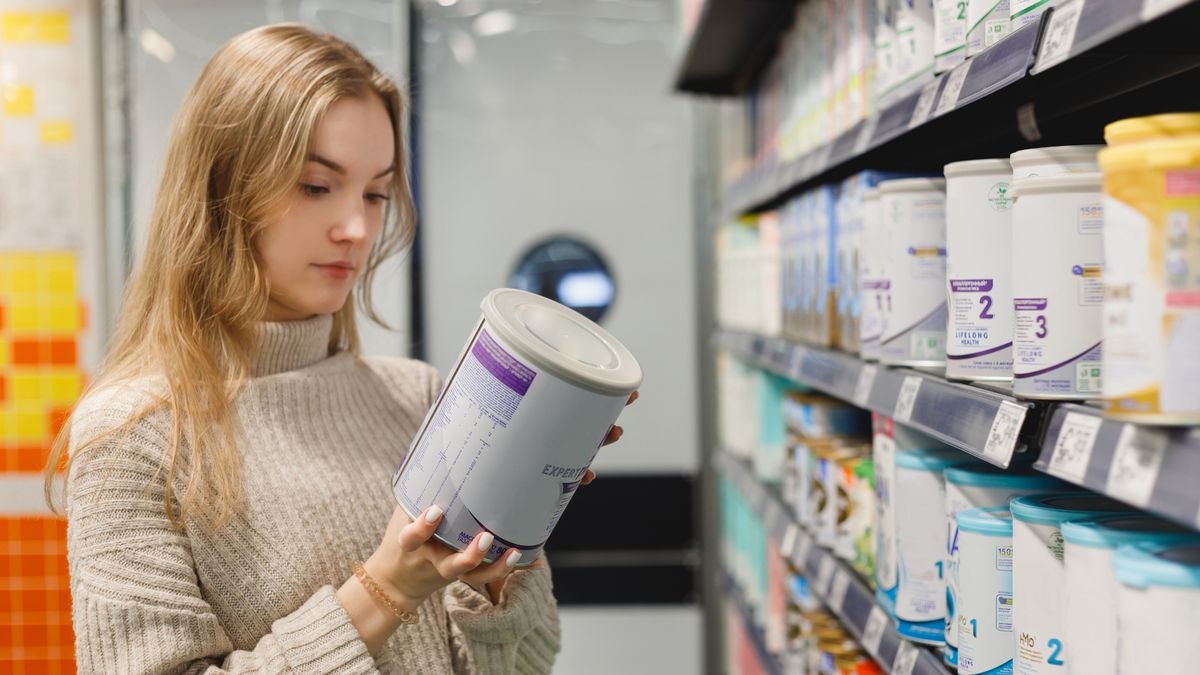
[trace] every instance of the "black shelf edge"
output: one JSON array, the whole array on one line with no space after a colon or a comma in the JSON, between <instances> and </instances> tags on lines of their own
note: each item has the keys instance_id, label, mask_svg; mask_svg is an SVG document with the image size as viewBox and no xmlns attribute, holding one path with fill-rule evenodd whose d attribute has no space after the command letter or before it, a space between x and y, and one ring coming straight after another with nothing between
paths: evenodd
<instances>
[{"instance_id":1,"label":"black shelf edge","mask_svg":"<svg viewBox=\"0 0 1200 675\"><path fill-rule=\"evenodd\" d=\"M1200 493L1194 481L1200 474L1200 427L1159 427L1106 418L1097 408L1076 404L1063 404L1056 407L1049 417L1041 447L1042 451L1035 468L1072 483L1120 500L1191 528L1200 528Z\"/></svg>"},{"instance_id":2,"label":"black shelf edge","mask_svg":"<svg viewBox=\"0 0 1200 675\"><path fill-rule=\"evenodd\" d=\"M731 481L765 524L769 537L779 545L781 551L809 580L814 595L833 612L868 653L889 673L903 660L916 658L911 675L948 675L952 673L937 653L925 647L918 647L900 638L895 624L875 600L873 592L849 565L818 545L791 515L790 509L774 490L760 483L746 463L719 449L715 455L717 469Z\"/></svg>"},{"instance_id":3,"label":"black shelf edge","mask_svg":"<svg viewBox=\"0 0 1200 675\"><path fill-rule=\"evenodd\" d=\"M847 353L744 332L722 331L716 334L716 343L734 355L769 371L852 404L884 415L984 461L1003 467L1009 466L1015 454L1039 446L1033 442L1044 408L1018 399L1000 389L947 381L936 372L890 367L868 363Z\"/></svg>"},{"instance_id":4,"label":"black shelf edge","mask_svg":"<svg viewBox=\"0 0 1200 675\"><path fill-rule=\"evenodd\" d=\"M745 598L744 591L727 571L721 570L721 585L727 596L737 608L745 631L749 636L753 644L760 663L768 675L783 675L783 668L780 662L767 650L765 637L762 630L755 623L752 610L749 603Z\"/></svg>"},{"instance_id":5,"label":"black shelf edge","mask_svg":"<svg viewBox=\"0 0 1200 675\"><path fill-rule=\"evenodd\" d=\"M798 0L706 0L701 10L697 23L687 41L674 86L680 92L723 96L732 96L744 92L755 82L765 66L775 54L781 36L792 20Z\"/></svg>"},{"instance_id":6,"label":"black shelf edge","mask_svg":"<svg viewBox=\"0 0 1200 675\"><path fill-rule=\"evenodd\" d=\"M947 162L1015 151L1027 146L1100 142L1102 123L1128 116L1195 107L1192 84L1200 73L1200 53L1191 47L1190 30L1200 16L1200 0L1068 0L977 56L882 109L837 138L797 159L754 167L725 190L724 203L728 217L769 211L805 190L863 169L938 169ZM1121 97L1129 98L1108 118L1101 117L1095 105ZM913 164L913 158L923 154L929 157L929 166ZM1184 78L1175 86L1163 86L1172 78Z\"/></svg>"}]
</instances>

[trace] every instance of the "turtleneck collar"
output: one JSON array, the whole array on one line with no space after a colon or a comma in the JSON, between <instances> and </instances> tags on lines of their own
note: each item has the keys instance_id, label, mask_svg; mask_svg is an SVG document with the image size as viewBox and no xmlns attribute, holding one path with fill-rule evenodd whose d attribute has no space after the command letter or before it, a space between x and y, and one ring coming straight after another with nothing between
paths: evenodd
<instances>
[{"instance_id":1,"label":"turtleneck collar","mask_svg":"<svg viewBox=\"0 0 1200 675\"><path fill-rule=\"evenodd\" d=\"M330 336L333 325L333 314L323 314L304 320L281 322L261 322L258 329L258 346L252 369L252 377L260 377L305 368L328 358Z\"/></svg>"}]
</instances>

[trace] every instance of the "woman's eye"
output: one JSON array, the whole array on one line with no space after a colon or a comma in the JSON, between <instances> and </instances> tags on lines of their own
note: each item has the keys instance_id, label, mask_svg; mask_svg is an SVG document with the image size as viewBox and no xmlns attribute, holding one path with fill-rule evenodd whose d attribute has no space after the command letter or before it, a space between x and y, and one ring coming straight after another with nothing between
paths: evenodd
<instances>
[{"instance_id":1,"label":"woman's eye","mask_svg":"<svg viewBox=\"0 0 1200 675\"><path fill-rule=\"evenodd\" d=\"M370 193L366 195L366 199L373 204L380 204L388 201L390 199L387 195L379 193Z\"/></svg>"},{"instance_id":2,"label":"woman's eye","mask_svg":"<svg viewBox=\"0 0 1200 675\"><path fill-rule=\"evenodd\" d=\"M308 184L301 184L300 188L303 193L309 196L317 196L323 194L328 193L329 189L323 186Z\"/></svg>"}]
</instances>

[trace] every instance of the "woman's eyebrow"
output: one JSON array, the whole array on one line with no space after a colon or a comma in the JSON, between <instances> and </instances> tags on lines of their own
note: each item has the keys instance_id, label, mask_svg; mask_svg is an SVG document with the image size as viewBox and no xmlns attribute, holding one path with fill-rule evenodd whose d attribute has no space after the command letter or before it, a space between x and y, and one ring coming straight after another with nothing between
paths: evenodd
<instances>
[{"instance_id":1,"label":"woman's eyebrow","mask_svg":"<svg viewBox=\"0 0 1200 675\"><path fill-rule=\"evenodd\" d=\"M346 175L346 170L343 166L332 160L313 153L308 156L308 161L319 163L342 175ZM395 164L375 175L374 178L380 178L395 171Z\"/></svg>"}]
</instances>

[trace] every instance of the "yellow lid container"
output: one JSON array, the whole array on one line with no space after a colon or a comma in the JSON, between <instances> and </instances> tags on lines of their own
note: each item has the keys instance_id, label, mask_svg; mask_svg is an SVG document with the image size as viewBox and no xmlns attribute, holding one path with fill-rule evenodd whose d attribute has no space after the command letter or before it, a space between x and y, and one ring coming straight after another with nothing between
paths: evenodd
<instances>
[{"instance_id":1,"label":"yellow lid container","mask_svg":"<svg viewBox=\"0 0 1200 675\"><path fill-rule=\"evenodd\" d=\"M1101 168L1106 174L1131 171L1162 170L1177 168L1194 167L1200 164L1200 133L1196 136L1147 141L1107 148L1100 151L1098 158Z\"/></svg>"},{"instance_id":2,"label":"yellow lid container","mask_svg":"<svg viewBox=\"0 0 1200 675\"><path fill-rule=\"evenodd\" d=\"M1146 141L1193 135L1200 135L1200 113L1171 113L1150 116L1124 119L1109 124L1105 127L1104 134L1106 142L1109 146L1119 146Z\"/></svg>"}]
</instances>

